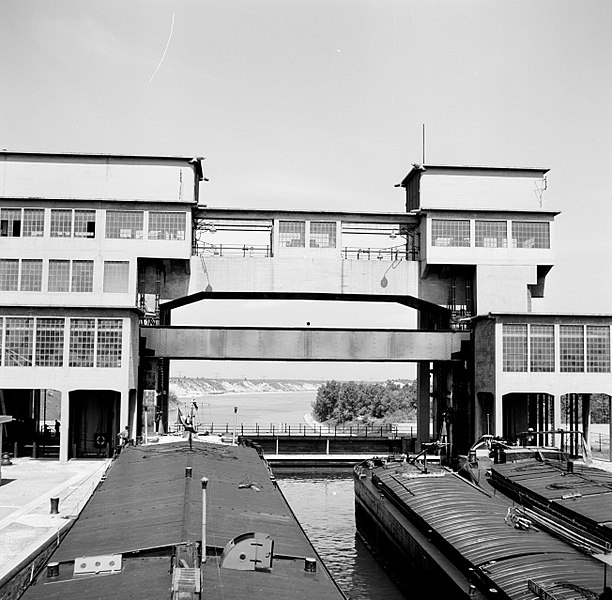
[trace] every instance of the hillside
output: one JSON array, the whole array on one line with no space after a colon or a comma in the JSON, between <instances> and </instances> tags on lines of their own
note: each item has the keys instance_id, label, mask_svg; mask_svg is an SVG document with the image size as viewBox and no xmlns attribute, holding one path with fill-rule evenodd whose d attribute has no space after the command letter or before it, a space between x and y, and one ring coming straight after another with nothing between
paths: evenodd
<instances>
[{"instance_id":1,"label":"hillside","mask_svg":"<svg viewBox=\"0 0 612 600\"><path fill-rule=\"evenodd\" d=\"M170 377L170 392L176 394L177 397L193 396L209 394L238 393L294 392L309 391L316 391L321 384L321 381L291 380L259 380L237 379L216 379L185 377Z\"/></svg>"}]
</instances>

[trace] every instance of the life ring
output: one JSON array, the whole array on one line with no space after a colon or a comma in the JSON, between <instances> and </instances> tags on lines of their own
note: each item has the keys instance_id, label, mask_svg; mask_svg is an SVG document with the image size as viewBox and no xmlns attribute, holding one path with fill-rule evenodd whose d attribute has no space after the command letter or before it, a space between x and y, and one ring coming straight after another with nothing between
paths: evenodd
<instances>
[{"instance_id":1,"label":"life ring","mask_svg":"<svg viewBox=\"0 0 612 600\"><path fill-rule=\"evenodd\" d=\"M107 442L106 436L103 434L96 434L94 442L97 447L102 448L106 446Z\"/></svg>"}]
</instances>

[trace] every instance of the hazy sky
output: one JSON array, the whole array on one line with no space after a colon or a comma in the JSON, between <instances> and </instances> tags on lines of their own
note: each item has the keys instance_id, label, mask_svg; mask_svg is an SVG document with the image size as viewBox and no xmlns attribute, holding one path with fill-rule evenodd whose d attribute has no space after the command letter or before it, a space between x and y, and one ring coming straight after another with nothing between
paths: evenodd
<instances>
[{"instance_id":1,"label":"hazy sky","mask_svg":"<svg viewBox=\"0 0 612 600\"><path fill-rule=\"evenodd\" d=\"M77 152L206 156L205 171L211 182L203 184L201 200L211 206L313 208L374 211L403 211L403 192L393 187L421 157L421 125L426 124L426 163L550 167L544 208L563 211L557 219L555 240L556 265L548 277L545 300L533 303L536 311L610 313L612 241L609 232L612 222L612 3L608 0L443 1L429 0L268 0L120 1L4 0L0 5L0 148L16 151ZM312 313L310 307L273 310L293 325ZM371 316L373 324L401 320L394 311ZM255 306L245 313L261 320L271 311ZM339 311L325 310L334 325Z\"/></svg>"}]
</instances>

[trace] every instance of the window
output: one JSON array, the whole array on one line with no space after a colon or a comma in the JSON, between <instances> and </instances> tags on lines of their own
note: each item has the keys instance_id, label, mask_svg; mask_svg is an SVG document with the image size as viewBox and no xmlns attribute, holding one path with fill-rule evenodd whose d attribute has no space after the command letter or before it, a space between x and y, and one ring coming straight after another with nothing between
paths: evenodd
<instances>
[{"instance_id":1,"label":"window","mask_svg":"<svg viewBox=\"0 0 612 600\"><path fill-rule=\"evenodd\" d=\"M85 261L76 260L72 262L71 292L93 292L93 261L83 260Z\"/></svg>"},{"instance_id":2,"label":"window","mask_svg":"<svg viewBox=\"0 0 612 600\"><path fill-rule=\"evenodd\" d=\"M531 324L529 328L530 336L530 371L535 372L554 372L555 365L554 332L554 325L535 325Z\"/></svg>"},{"instance_id":3,"label":"window","mask_svg":"<svg viewBox=\"0 0 612 600\"><path fill-rule=\"evenodd\" d=\"M336 222L310 222L310 248L336 248Z\"/></svg>"},{"instance_id":4,"label":"window","mask_svg":"<svg viewBox=\"0 0 612 600\"><path fill-rule=\"evenodd\" d=\"M518 248L550 248L549 222L512 222L512 235L513 247Z\"/></svg>"},{"instance_id":5,"label":"window","mask_svg":"<svg viewBox=\"0 0 612 600\"><path fill-rule=\"evenodd\" d=\"M94 367L95 332L95 319L83 319L75 318L70 320L69 364L70 367Z\"/></svg>"},{"instance_id":6,"label":"window","mask_svg":"<svg viewBox=\"0 0 612 600\"><path fill-rule=\"evenodd\" d=\"M432 219L432 246L470 247L470 220L450 220Z\"/></svg>"},{"instance_id":7,"label":"window","mask_svg":"<svg viewBox=\"0 0 612 600\"><path fill-rule=\"evenodd\" d=\"M24 237L42 237L44 233L44 209L31 209L25 208L23 215L23 231L22 233Z\"/></svg>"},{"instance_id":8,"label":"window","mask_svg":"<svg viewBox=\"0 0 612 600\"><path fill-rule=\"evenodd\" d=\"M527 324L503 324L503 370L506 372L527 372Z\"/></svg>"},{"instance_id":9,"label":"window","mask_svg":"<svg viewBox=\"0 0 612 600\"><path fill-rule=\"evenodd\" d=\"M296 247L305 248L305 221L279 221L279 246L284 247Z\"/></svg>"},{"instance_id":10,"label":"window","mask_svg":"<svg viewBox=\"0 0 612 600\"><path fill-rule=\"evenodd\" d=\"M106 238L133 239L142 239L143 235L143 211L107 211L106 216Z\"/></svg>"},{"instance_id":11,"label":"window","mask_svg":"<svg viewBox=\"0 0 612 600\"><path fill-rule=\"evenodd\" d=\"M0 237L20 237L21 233L22 213L21 208L2 208L0 211Z\"/></svg>"},{"instance_id":12,"label":"window","mask_svg":"<svg viewBox=\"0 0 612 600\"><path fill-rule=\"evenodd\" d=\"M186 213L176 212L149 212L149 224L148 239L171 240L185 240L186 220Z\"/></svg>"},{"instance_id":13,"label":"window","mask_svg":"<svg viewBox=\"0 0 612 600\"><path fill-rule=\"evenodd\" d=\"M70 260L49 260L48 289L49 292L70 292Z\"/></svg>"},{"instance_id":14,"label":"window","mask_svg":"<svg viewBox=\"0 0 612 600\"><path fill-rule=\"evenodd\" d=\"M582 325L560 325L560 372L584 372L584 329Z\"/></svg>"},{"instance_id":15,"label":"window","mask_svg":"<svg viewBox=\"0 0 612 600\"><path fill-rule=\"evenodd\" d=\"M18 291L19 266L19 259L0 259L0 291Z\"/></svg>"},{"instance_id":16,"label":"window","mask_svg":"<svg viewBox=\"0 0 612 600\"><path fill-rule=\"evenodd\" d=\"M72 209L51 209L51 237L71 237L72 233Z\"/></svg>"},{"instance_id":17,"label":"window","mask_svg":"<svg viewBox=\"0 0 612 600\"><path fill-rule=\"evenodd\" d=\"M507 221L489 221L475 220L475 247L498 248L507 247Z\"/></svg>"},{"instance_id":18,"label":"window","mask_svg":"<svg viewBox=\"0 0 612 600\"><path fill-rule=\"evenodd\" d=\"M610 360L610 328L607 326L587 326L586 330L587 368L587 372L596 373L609 373L611 365Z\"/></svg>"},{"instance_id":19,"label":"window","mask_svg":"<svg viewBox=\"0 0 612 600\"><path fill-rule=\"evenodd\" d=\"M21 262L21 274L20 291L41 291L42 281L42 259L23 259Z\"/></svg>"},{"instance_id":20,"label":"window","mask_svg":"<svg viewBox=\"0 0 612 600\"><path fill-rule=\"evenodd\" d=\"M99 319L98 323L97 342L97 367L121 367L122 349L122 321L119 319Z\"/></svg>"},{"instance_id":21,"label":"window","mask_svg":"<svg viewBox=\"0 0 612 600\"><path fill-rule=\"evenodd\" d=\"M22 318L6 317L5 357L4 366L32 366L34 318Z\"/></svg>"},{"instance_id":22,"label":"window","mask_svg":"<svg viewBox=\"0 0 612 600\"><path fill-rule=\"evenodd\" d=\"M129 289L129 262L117 261L104 261L104 272L103 291L106 293L126 293Z\"/></svg>"},{"instance_id":23,"label":"window","mask_svg":"<svg viewBox=\"0 0 612 600\"><path fill-rule=\"evenodd\" d=\"M75 210L74 217L74 237L80 237L95 238L96 213L95 210Z\"/></svg>"},{"instance_id":24,"label":"window","mask_svg":"<svg viewBox=\"0 0 612 600\"><path fill-rule=\"evenodd\" d=\"M49 367L59 367L63 366L64 335L64 319L60 318L38 318L36 321L36 355L35 360L36 366Z\"/></svg>"}]
</instances>

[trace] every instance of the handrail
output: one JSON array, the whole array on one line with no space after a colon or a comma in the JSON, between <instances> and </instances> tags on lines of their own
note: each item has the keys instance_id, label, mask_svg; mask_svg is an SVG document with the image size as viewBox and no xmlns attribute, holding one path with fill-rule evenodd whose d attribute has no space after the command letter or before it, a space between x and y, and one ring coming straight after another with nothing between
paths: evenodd
<instances>
[{"instance_id":1,"label":"handrail","mask_svg":"<svg viewBox=\"0 0 612 600\"><path fill-rule=\"evenodd\" d=\"M242 423L236 425L236 435L249 436L318 437L390 437L397 438L401 437L395 424L382 425L330 426L318 424L310 425L306 423L290 424L286 423L274 424L246 424ZM233 435L234 425L230 423L201 423L196 424L196 430L199 434L222 435ZM168 433L173 434L181 434L185 429L182 424L176 423L168 427ZM410 438L415 435L411 427Z\"/></svg>"}]
</instances>

